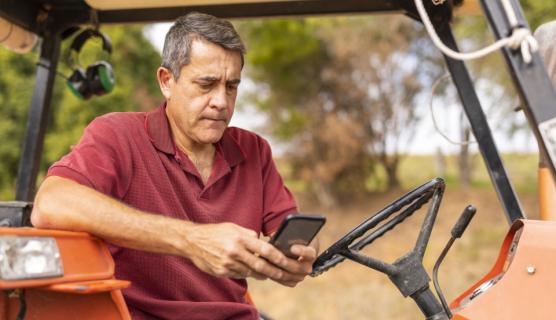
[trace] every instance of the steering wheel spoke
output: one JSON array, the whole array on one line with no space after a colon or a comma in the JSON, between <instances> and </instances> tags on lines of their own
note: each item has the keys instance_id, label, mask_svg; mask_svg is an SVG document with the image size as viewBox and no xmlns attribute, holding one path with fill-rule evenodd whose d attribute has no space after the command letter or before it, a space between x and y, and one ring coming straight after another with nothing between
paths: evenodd
<instances>
[{"instance_id":1,"label":"steering wheel spoke","mask_svg":"<svg viewBox=\"0 0 556 320\"><path fill-rule=\"evenodd\" d=\"M436 178L409 192L366 220L332 245L319 256L313 265L312 276L317 276L337 265L347 258L389 275L393 275L397 271L395 266L359 253L360 250L393 229L421 208L432 199L432 203L424 220L417 240L412 252L416 253L421 261L430 236L442 197L445 185L442 179ZM355 244L351 243L360 238Z\"/></svg>"},{"instance_id":2,"label":"steering wheel spoke","mask_svg":"<svg viewBox=\"0 0 556 320\"><path fill-rule=\"evenodd\" d=\"M397 270L395 266L390 264L371 257L363 254L357 251L351 250L342 253L343 256L352 260L359 263L388 275L395 274Z\"/></svg>"}]
</instances>

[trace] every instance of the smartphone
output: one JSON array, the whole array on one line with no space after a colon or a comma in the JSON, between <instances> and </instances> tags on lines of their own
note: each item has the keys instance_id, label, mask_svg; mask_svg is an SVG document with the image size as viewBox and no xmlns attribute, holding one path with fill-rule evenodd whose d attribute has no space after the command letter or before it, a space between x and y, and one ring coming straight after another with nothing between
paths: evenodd
<instances>
[{"instance_id":1,"label":"smartphone","mask_svg":"<svg viewBox=\"0 0 556 320\"><path fill-rule=\"evenodd\" d=\"M308 245L314 238L325 223L327 219L323 216L318 215L296 214L286 216L279 228L269 241L269 243L273 245L290 258L298 258L290 252L290 247L295 244Z\"/></svg>"}]
</instances>

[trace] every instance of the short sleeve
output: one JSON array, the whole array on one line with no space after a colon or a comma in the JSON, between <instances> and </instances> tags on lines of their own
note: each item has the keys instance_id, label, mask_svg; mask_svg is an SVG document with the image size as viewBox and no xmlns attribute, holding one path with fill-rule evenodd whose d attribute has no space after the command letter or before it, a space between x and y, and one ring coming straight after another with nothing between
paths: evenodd
<instances>
[{"instance_id":1,"label":"short sleeve","mask_svg":"<svg viewBox=\"0 0 556 320\"><path fill-rule=\"evenodd\" d=\"M269 235L276 231L282 221L287 215L297 213L297 205L292 194L285 185L276 167L269 144L266 140L260 138L260 145L262 165L263 189L263 205L264 209L263 226L263 234Z\"/></svg>"},{"instance_id":2,"label":"short sleeve","mask_svg":"<svg viewBox=\"0 0 556 320\"><path fill-rule=\"evenodd\" d=\"M46 176L60 176L90 187L98 191L118 199L123 199L130 183L132 165L129 140L126 133L125 126L119 125L114 116L107 115L95 119L89 124L79 142L69 153L51 166Z\"/></svg>"}]
</instances>

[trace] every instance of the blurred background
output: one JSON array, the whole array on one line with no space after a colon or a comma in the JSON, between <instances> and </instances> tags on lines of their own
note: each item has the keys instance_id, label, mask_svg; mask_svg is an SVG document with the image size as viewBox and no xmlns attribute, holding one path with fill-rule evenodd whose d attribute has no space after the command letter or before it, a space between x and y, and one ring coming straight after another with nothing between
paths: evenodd
<instances>
[{"instance_id":1,"label":"blurred background","mask_svg":"<svg viewBox=\"0 0 556 320\"><path fill-rule=\"evenodd\" d=\"M388 15L352 15L233 21L247 45L248 52L233 125L253 130L271 141L277 164L288 186L297 198L302 212L324 214L329 220L320 234L322 250L372 214L413 188L435 177L445 178L447 189L425 259L426 266L430 271L449 236L449 231L466 204L476 205L478 212L468 231L450 252L440 270L440 283L449 302L486 273L494 261L508 225L468 126L451 81L446 79L438 81L446 72L442 57L429 40L422 26L404 17ZM54 111L45 143L41 178L48 166L68 152L78 140L87 124L98 115L114 111L144 111L154 109L162 99L155 77L164 36L169 24L106 26L101 29L110 36L115 50L111 56L102 56L100 45L89 45L82 51L81 64L86 65L101 58L111 61L117 78L117 87L111 94L85 102L77 99L67 90L61 78L56 83L52 105ZM420 312L411 300L404 299L385 276L352 262L345 262L317 278L309 278L292 290L270 282L250 281L250 291L259 308L274 319L422 319ZM538 157L536 144L521 113L516 111L519 100L510 82L500 55L494 54L468 64L478 92L509 173L525 211L530 218L538 217L536 173ZM0 47L0 200L12 200L37 59L37 51L19 56ZM366 249L365 253L393 262L414 244L423 215L417 214ZM455 18L454 26L460 46L466 52L494 41L483 16L467 16ZM556 4L552 1L528 0L521 2L532 28L556 18ZM63 59L58 71L69 75L70 69ZM431 89L436 81L438 85L430 108ZM456 143L447 142L438 131L447 136ZM431 109L438 126L434 128ZM62 60L68 52L66 42Z\"/></svg>"}]
</instances>

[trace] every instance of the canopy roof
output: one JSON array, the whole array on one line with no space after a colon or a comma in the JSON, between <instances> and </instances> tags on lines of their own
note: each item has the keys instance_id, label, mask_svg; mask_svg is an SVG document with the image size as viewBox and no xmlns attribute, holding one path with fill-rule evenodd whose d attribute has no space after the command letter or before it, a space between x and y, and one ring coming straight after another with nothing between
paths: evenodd
<instances>
[{"instance_id":1,"label":"canopy roof","mask_svg":"<svg viewBox=\"0 0 556 320\"><path fill-rule=\"evenodd\" d=\"M145 23L170 21L190 11L199 11L227 18L268 17L273 16L337 14L405 11L413 6L413 0L267 0L263 1L253 0L102 0L24 0L16 1L12 0L0 2L0 16L24 28L37 34L42 34L48 30L62 30L69 27L94 22L103 23ZM462 9L457 9L466 14L480 11L477 0L453 0Z\"/></svg>"}]
</instances>

